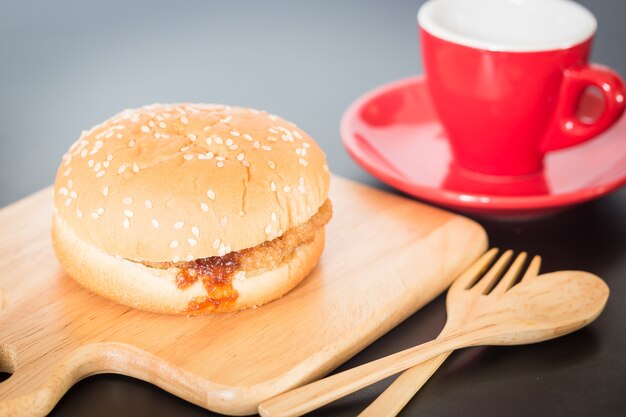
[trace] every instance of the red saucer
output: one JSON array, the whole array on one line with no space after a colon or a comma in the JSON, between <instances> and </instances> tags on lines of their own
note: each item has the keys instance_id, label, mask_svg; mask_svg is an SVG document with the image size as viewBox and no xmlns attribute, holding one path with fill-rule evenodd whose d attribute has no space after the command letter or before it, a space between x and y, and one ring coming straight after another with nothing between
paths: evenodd
<instances>
[{"instance_id":1,"label":"red saucer","mask_svg":"<svg viewBox=\"0 0 626 417\"><path fill-rule=\"evenodd\" d=\"M344 145L352 157L367 171L384 182L415 197L460 210L493 215L533 215L555 210L597 198L615 190L626 183L626 116L598 137L582 145L550 153L546 156L543 172L525 177L492 177L466 171L456 165L451 154L445 132L436 115L423 76L390 83L367 93L352 103L346 111L341 122L341 134ZM586 94L581 101L579 112L581 118L597 116L602 111L603 101L595 95Z\"/></svg>"}]
</instances>

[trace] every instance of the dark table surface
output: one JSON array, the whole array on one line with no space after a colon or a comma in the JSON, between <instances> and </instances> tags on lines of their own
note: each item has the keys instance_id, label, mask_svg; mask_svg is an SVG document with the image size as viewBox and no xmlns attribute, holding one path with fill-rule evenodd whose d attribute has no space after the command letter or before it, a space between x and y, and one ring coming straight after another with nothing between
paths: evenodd
<instances>
[{"instance_id":1,"label":"dark table surface","mask_svg":"<svg viewBox=\"0 0 626 417\"><path fill-rule=\"evenodd\" d=\"M266 109L293 121L315 137L327 153L331 169L338 174L388 190L351 161L340 145L338 124L344 108L359 94L379 84L422 72L415 18L420 1L229 2L219 1L131 1L81 2L77 0L31 1L4 0L0 8L0 207L52 183L60 158L81 131L123 109L153 102L199 101L235 104ZM561 339L530 346L468 349L454 354L400 415L457 416L626 416L626 188L603 198L544 219L520 222L502 222L478 219L488 232L492 245L543 255L545 272L566 269L588 270L606 279L612 294L603 315L589 327ZM122 376L104 375L87 378L70 390L51 414L57 416L131 416L214 415L146 383ZM340 367L346 369L435 337L445 320L442 296ZM598 17L599 25L593 59L626 74L626 3L619 0L587 0L582 2ZM354 416L367 405L390 383L389 379L317 411L314 415Z\"/></svg>"}]
</instances>

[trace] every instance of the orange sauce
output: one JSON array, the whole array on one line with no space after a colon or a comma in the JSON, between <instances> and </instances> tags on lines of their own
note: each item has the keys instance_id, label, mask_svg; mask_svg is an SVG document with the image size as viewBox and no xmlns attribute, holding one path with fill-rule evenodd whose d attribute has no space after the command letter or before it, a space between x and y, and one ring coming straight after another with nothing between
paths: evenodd
<instances>
[{"instance_id":1,"label":"orange sauce","mask_svg":"<svg viewBox=\"0 0 626 417\"><path fill-rule=\"evenodd\" d=\"M185 311L190 313L197 312L207 309L217 309L221 306L235 301L238 296L238 292L232 287L232 279L234 275L240 268L241 255L237 252L232 252L223 256L217 256L196 260L180 270L176 277L176 281L178 288L183 289L188 287L196 282L200 279L206 292L206 295L196 297L189 302Z\"/></svg>"}]
</instances>

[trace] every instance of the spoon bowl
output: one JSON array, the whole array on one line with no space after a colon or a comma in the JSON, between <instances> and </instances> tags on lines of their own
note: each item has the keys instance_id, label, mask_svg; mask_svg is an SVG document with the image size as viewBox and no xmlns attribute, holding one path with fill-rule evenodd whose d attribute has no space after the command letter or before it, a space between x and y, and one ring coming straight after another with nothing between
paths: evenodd
<instances>
[{"instance_id":1,"label":"spoon bowl","mask_svg":"<svg viewBox=\"0 0 626 417\"><path fill-rule=\"evenodd\" d=\"M599 316L606 304L609 294L609 288L603 280L590 273L579 271L561 271L540 275L535 279L523 282L498 296L491 302L478 305L466 319L466 323L459 331L467 335L474 333L475 343L479 345L511 345L537 343L570 333L585 326ZM456 337L454 333L447 338Z\"/></svg>"}]
</instances>

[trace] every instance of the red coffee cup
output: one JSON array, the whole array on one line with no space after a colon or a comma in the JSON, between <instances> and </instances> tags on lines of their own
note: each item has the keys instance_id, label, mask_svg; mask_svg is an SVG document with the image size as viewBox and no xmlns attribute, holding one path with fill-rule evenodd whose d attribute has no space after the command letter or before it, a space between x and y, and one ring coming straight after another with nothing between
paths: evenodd
<instances>
[{"instance_id":1,"label":"red coffee cup","mask_svg":"<svg viewBox=\"0 0 626 417\"><path fill-rule=\"evenodd\" d=\"M597 25L593 15L579 4L565 0L431 0L421 7L418 14L424 67L432 99L441 121L447 132L456 162L463 168L483 174L515 176L535 173L541 170L543 158L546 152L579 144L592 138L611 126L623 114L626 95L622 79L611 69L587 62ZM580 96L588 86L595 86L604 97L605 111L592 122L577 119L576 112Z\"/></svg>"}]
</instances>

